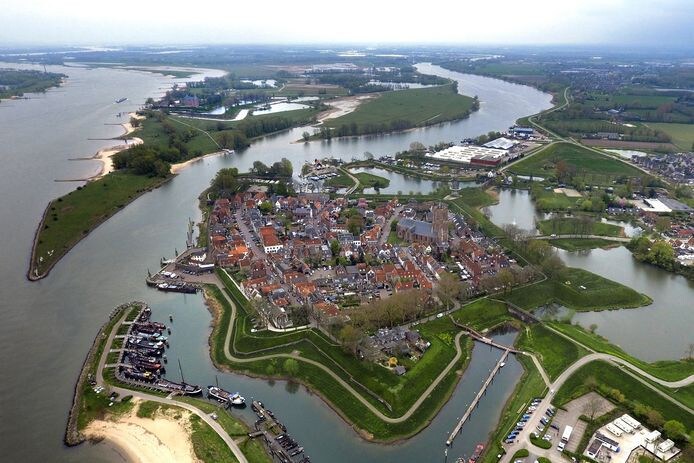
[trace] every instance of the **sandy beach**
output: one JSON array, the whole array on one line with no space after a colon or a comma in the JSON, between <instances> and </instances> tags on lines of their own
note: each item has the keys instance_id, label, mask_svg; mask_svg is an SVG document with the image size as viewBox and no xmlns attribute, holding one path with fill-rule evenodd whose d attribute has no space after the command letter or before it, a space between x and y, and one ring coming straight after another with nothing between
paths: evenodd
<instances>
[{"instance_id":1,"label":"sandy beach","mask_svg":"<svg viewBox=\"0 0 694 463\"><path fill-rule=\"evenodd\" d=\"M161 462L173 461L194 463L199 461L195 456L190 436L189 418L191 413L184 410L178 411L157 412L155 419L137 417L136 412L138 405L136 405L131 413L121 416L116 420L98 420L91 422L85 430L85 434L88 438L96 440L103 439L123 452L129 461L147 463L156 461Z\"/></svg>"},{"instance_id":2,"label":"sandy beach","mask_svg":"<svg viewBox=\"0 0 694 463\"><path fill-rule=\"evenodd\" d=\"M337 118L352 112L361 104L378 96L371 94L354 96L340 98L327 102L331 108L319 115L317 120L320 122L324 122L326 120Z\"/></svg>"},{"instance_id":3,"label":"sandy beach","mask_svg":"<svg viewBox=\"0 0 694 463\"><path fill-rule=\"evenodd\" d=\"M197 162L201 162L207 158L225 154L225 151L216 151L218 152L209 153L202 156L198 157L182 162L171 165L171 173L176 174L188 166Z\"/></svg>"},{"instance_id":4,"label":"sandy beach","mask_svg":"<svg viewBox=\"0 0 694 463\"><path fill-rule=\"evenodd\" d=\"M124 150L136 145L143 143L143 140L137 137L133 137L123 140L123 143L99 150L93 158L100 161L102 165L100 172L90 178L89 180L94 180L102 177L114 171L112 156ZM123 137L131 133L135 130L130 121L130 118L141 120L145 118L145 116L140 116L135 113L128 113L126 116L129 120L121 124L124 130Z\"/></svg>"}]
</instances>

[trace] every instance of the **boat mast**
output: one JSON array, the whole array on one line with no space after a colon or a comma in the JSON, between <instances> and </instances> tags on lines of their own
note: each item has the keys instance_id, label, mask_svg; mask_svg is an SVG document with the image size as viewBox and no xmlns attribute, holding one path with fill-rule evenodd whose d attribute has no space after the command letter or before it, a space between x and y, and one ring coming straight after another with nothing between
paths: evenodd
<instances>
[{"instance_id":1,"label":"boat mast","mask_svg":"<svg viewBox=\"0 0 694 463\"><path fill-rule=\"evenodd\" d=\"M180 359L178 359L179 371L181 375L182 383L186 385L182 370Z\"/></svg>"}]
</instances>

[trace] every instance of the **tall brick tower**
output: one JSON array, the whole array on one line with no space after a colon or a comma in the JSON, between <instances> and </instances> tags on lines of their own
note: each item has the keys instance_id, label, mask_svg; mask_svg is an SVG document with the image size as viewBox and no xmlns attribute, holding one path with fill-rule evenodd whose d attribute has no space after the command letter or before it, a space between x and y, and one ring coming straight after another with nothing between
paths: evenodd
<instances>
[{"instance_id":1,"label":"tall brick tower","mask_svg":"<svg viewBox=\"0 0 694 463\"><path fill-rule=\"evenodd\" d=\"M432 230L434 235L435 243L440 246L445 246L448 242L448 210L447 205L440 203L433 206L431 211L432 213Z\"/></svg>"}]
</instances>

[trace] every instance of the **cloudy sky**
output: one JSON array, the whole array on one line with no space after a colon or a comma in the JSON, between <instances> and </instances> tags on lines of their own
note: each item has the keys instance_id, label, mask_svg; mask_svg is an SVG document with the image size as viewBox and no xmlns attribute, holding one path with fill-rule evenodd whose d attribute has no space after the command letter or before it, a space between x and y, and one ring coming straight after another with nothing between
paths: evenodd
<instances>
[{"instance_id":1,"label":"cloudy sky","mask_svg":"<svg viewBox=\"0 0 694 463\"><path fill-rule=\"evenodd\" d=\"M0 47L18 44L54 45L252 43L372 43L537 44L634 44L686 48L694 48L694 0L434 0L422 1L394 0L282 0L241 1L237 0L119 0L107 2L103 0L3 0L1 8Z\"/></svg>"}]
</instances>

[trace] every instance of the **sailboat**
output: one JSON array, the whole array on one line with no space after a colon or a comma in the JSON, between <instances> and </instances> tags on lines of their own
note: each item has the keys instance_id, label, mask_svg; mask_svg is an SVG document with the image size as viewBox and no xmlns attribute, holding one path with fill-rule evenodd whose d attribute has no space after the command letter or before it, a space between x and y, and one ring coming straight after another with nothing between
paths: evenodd
<instances>
[{"instance_id":1,"label":"sailboat","mask_svg":"<svg viewBox=\"0 0 694 463\"><path fill-rule=\"evenodd\" d=\"M229 405L238 406L245 406L245 398L238 393L231 393L219 387L218 379L215 375L216 386L211 385L207 386L208 392L208 397L211 397L222 403Z\"/></svg>"}]
</instances>

